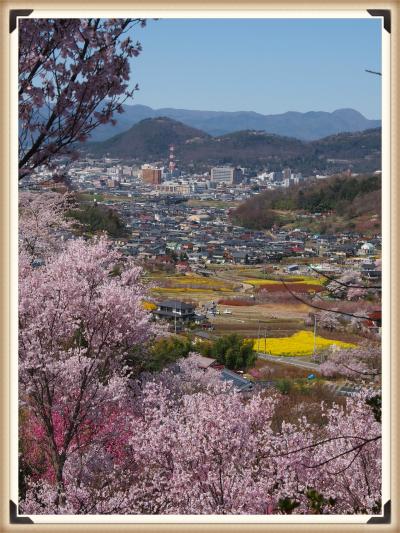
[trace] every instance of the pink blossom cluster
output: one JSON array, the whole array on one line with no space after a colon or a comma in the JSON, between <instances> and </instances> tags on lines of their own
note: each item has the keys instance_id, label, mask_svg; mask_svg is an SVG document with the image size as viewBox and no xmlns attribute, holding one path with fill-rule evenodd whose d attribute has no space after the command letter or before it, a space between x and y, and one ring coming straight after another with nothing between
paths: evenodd
<instances>
[{"instance_id":1,"label":"pink blossom cluster","mask_svg":"<svg viewBox=\"0 0 400 533\"><path fill-rule=\"evenodd\" d=\"M382 353L380 344L376 342L371 341L365 342L354 348L347 349L336 347L330 350L326 361L319 366L319 370L321 374L329 377L344 376L356 381L374 381L378 383L380 382Z\"/></svg>"},{"instance_id":2,"label":"pink blossom cluster","mask_svg":"<svg viewBox=\"0 0 400 533\"><path fill-rule=\"evenodd\" d=\"M327 286L328 290L337 297L344 298L351 301L354 300L358 300L363 298L369 293L366 284L362 279L360 273L352 270L347 270L339 277L337 281L331 281Z\"/></svg>"},{"instance_id":3,"label":"pink blossom cluster","mask_svg":"<svg viewBox=\"0 0 400 533\"><path fill-rule=\"evenodd\" d=\"M288 499L295 503L295 513L306 514L315 512L308 494L311 489L316 491L325 498L320 512L338 514L373 513L380 507L380 425L365 402L369 392L348 399L345 406L321 407L321 424L310 423L304 416L294 424L284 423L279 431L272 429L271 422L279 397L274 395L253 394L249 399L222 384L198 385L198 370L190 366L190 360L182 362L180 374L165 370L162 377L154 376L141 383L131 398L116 407L113 416L109 416L97 427L98 437L88 446L74 449L67 458L64 471L64 500L60 503L55 482L45 479L32 483L21 506L25 513L164 514L283 514L282 500ZM185 386L180 390L176 375L180 375ZM193 386L188 392L187 383L193 380Z\"/></svg>"},{"instance_id":4,"label":"pink blossom cluster","mask_svg":"<svg viewBox=\"0 0 400 533\"><path fill-rule=\"evenodd\" d=\"M65 214L68 204L73 200L67 195L62 195L58 193L47 192L37 193L22 191L19 194L19 251L21 264L29 263L36 258L44 259L61 250L63 241L62 234L70 229L70 222L65 218Z\"/></svg>"}]
</instances>

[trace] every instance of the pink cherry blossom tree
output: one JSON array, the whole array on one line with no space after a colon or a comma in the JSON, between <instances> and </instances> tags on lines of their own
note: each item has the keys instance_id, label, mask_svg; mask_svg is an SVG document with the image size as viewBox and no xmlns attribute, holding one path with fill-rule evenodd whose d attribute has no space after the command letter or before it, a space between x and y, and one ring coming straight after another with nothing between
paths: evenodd
<instances>
[{"instance_id":1,"label":"pink cherry blossom tree","mask_svg":"<svg viewBox=\"0 0 400 533\"><path fill-rule=\"evenodd\" d=\"M141 44L133 42L129 33L135 24L145 25L144 19L39 19L27 18L19 21L19 166L20 178L30 174L34 169L43 164L49 164L55 156L73 152L73 143L85 141L96 126L111 121L115 111L123 112L122 104L136 90L129 87L130 66L129 60L141 52Z\"/></svg>"},{"instance_id":2,"label":"pink cherry blossom tree","mask_svg":"<svg viewBox=\"0 0 400 533\"><path fill-rule=\"evenodd\" d=\"M66 208L73 202L72 196L56 193L46 192L38 193L21 191L19 194L19 248L20 256L27 254L31 260L38 258L45 259L56 252L61 250L63 241L63 232L68 232L70 229L70 223L65 217Z\"/></svg>"},{"instance_id":3,"label":"pink cherry blossom tree","mask_svg":"<svg viewBox=\"0 0 400 533\"><path fill-rule=\"evenodd\" d=\"M80 239L67 241L65 249L40 268L33 268L24 262L19 283L19 371L21 408L33 418L31 423L42 437L42 447L53 470L60 498L64 490L64 467L69 456L81 447L98 441L96 427L102 417L107 417L107 410L121 402L128 393L128 381L125 360L131 350L152 338L157 332L142 304L145 291L139 279L141 270L119 254L105 238L88 243Z\"/></svg>"},{"instance_id":4,"label":"pink cherry blossom tree","mask_svg":"<svg viewBox=\"0 0 400 533\"><path fill-rule=\"evenodd\" d=\"M330 330L336 330L341 329L342 325L339 318L337 314L327 311L320 311L317 315L317 322L318 326Z\"/></svg>"},{"instance_id":5,"label":"pink cherry blossom tree","mask_svg":"<svg viewBox=\"0 0 400 533\"><path fill-rule=\"evenodd\" d=\"M331 278L330 282L328 283L327 288L334 296L341 298L346 298L349 288L358 288L364 285L361 278L360 273L352 270L346 270L336 279Z\"/></svg>"},{"instance_id":6,"label":"pink cherry blossom tree","mask_svg":"<svg viewBox=\"0 0 400 533\"><path fill-rule=\"evenodd\" d=\"M319 366L319 371L324 375L329 377L340 376L344 376L356 381L374 381L379 382L381 371L381 365L382 355L381 346L376 342L371 341L362 343L356 347L347 349L336 347L328 352L326 361Z\"/></svg>"}]
</instances>

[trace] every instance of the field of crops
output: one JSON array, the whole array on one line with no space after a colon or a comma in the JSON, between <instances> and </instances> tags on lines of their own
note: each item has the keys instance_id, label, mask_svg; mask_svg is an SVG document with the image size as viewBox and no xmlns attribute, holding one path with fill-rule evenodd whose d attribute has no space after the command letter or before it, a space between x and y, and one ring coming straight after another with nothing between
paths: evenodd
<instances>
[{"instance_id":1,"label":"field of crops","mask_svg":"<svg viewBox=\"0 0 400 533\"><path fill-rule=\"evenodd\" d=\"M301 276L289 276L284 278L285 283L289 285L293 283L301 284L306 285L322 285L323 280L322 278ZM254 286L267 285L271 285L282 284L281 280L271 279L263 279L250 278L243 280L243 281Z\"/></svg>"},{"instance_id":2,"label":"field of crops","mask_svg":"<svg viewBox=\"0 0 400 533\"><path fill-rule=\"evenodd\" d=\"M232 290L235 285L220 279L204 277L193 274L181 275L159 277L158 280L160 287L182 288L183 289L189 288L194 289L223 290Z\"/></svg>"},{"instance_id":3,"label":"field of crops","mask_svg":"<svg viewBox=\"0 0 400 533\"><path fill-rule=\"evenodd\" d=\"M260 352L278 356L305 356L312 355L314 348L314 336L312 332L302 330L289 337L253 339L255 350ZM331 346L336 346L346 348L352 348L356 346L355 344L343 342L338 340L328 339L318 336L316 338L316 350L319 351L329 348Z\"/></svg>"},{"instance_id":4,"label":"field of crops","mask_svg":"<svg viewBox=\"0 0 400 533\"><path fill-rule=\"evenodd\" d=\"M254 299L252 299L246 298L248 299L240 298L227 298L218 300L218 305L233 306L253 306L256 304L255 303Z\"/></svg>"},{"instance_id":5,"label":"field of crops","mask_svg":"<svg viewBox=\"0 0 400 533\"><path fill-rule=\"evenodd\" d=\"M152 292L169 293L176 293L184 295L186 293L193 293L204 292L208 293L219 292L232 292L231 289L222 288L204 287L203 288L197 287L155 287L150 289Z\"/></svg>"}]
</instances>

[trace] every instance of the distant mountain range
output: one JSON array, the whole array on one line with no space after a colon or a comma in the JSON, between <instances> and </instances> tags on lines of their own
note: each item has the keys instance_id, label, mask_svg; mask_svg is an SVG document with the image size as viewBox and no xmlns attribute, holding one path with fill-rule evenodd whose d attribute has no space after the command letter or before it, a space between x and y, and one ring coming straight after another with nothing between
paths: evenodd
<instances>
[{"instance_id":1,"label":"distant mountain range","mask_svg":"<svg viewBox=\"0 0 400 533\"><path fill-rule=\"evenodd\" d=\"M143 120L126 131L105 141L82 144L82 150L97 157L107 156L140 162L162 161L167 164L169 145L174 144L178 167L184 169L204 170L210 166L222 164L243 166L255 169L265 167L275 171L287 166L302 173L325 172L331 173L349 168L356 172L367 172L381 169L381 128L372 129L360 132L338 134L314 141L304 141L294 138L281 136L254 130L247 130L214 137L205 132L167 117Z\"/></svg>"},{"instance_id":2,"label":"distant mountain range","mask_svg":"<svg viewBox=\"0 0 400 533\"><path fill-rule=\"evenodd\" d=\"M191 127L199 129L213 136L219 136L238 131L249 130L257 130L284 136L292 137L303 140L314 140L337 133L361 131L381 126L381 121L368 119L354 109L339 109L333 112L315 111L303 113L291 111L282 114L268 115L248 111L228 112L191 110L168 108L155 109L142 105L124 105L124 113L116 116L117 122L115 126L108 124L99 126L92 134L92 141L102 141L127 130L137 123L148 118L166 117L171 118Z\"/></svg>"}]
</instances>

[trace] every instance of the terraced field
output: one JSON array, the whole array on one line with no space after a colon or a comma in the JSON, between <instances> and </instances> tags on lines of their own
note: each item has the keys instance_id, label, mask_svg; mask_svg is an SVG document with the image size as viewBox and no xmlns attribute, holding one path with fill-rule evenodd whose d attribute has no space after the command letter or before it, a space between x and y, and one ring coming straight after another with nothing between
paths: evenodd
<instances>
[{"instance_id":1,"label":"terraced field","mask_svg":"<svg viewBox=\"0 0 400 533\"><path fill-rule=\"evenodd\" d=\"M202 305L210 301L216 301L222 298L231 297L239 290L240 286L232 282L228 282L214 277L210 278L191 273L190 275L156 276L150 276L148 279L152 285L150 292L153 297L166 299L171 298L193 302L197 304Z\"/></svg>"},{"instance_id":2,"label":"terraced field","mask_svg":"<svg viewBox=\"0 0 400 533\"><path fill-rule=\"evenodd\" d=\"M257 272L254 267L247 268L231 265L220 267L216 265L211 265L213 273L210 277L200 275L195 273L181 274L152 273L147 276L147 281L151 284L150 294L155 300L168 299L176 299L192 303L198 306L199 311L204 310L203 306L212 302L222 302L217 304L218 314L214 317L209 318L214 327L214 333L223 335L229 333L236 332L249 337L256 337L260 329L269 336L288 336L304 328L304 319L310 310L307 306L296 302L292 302L284 304L272 303L257 303L247 306L223 305L224 301L231 301L235 299L251 298L259 286L255 284L244 283L243 276L237 276L238 272L246 274L244 278L250 279L248 271ZM270 286L279 287L278 283L274 281Z\"/></svg>"}]
</instances>

